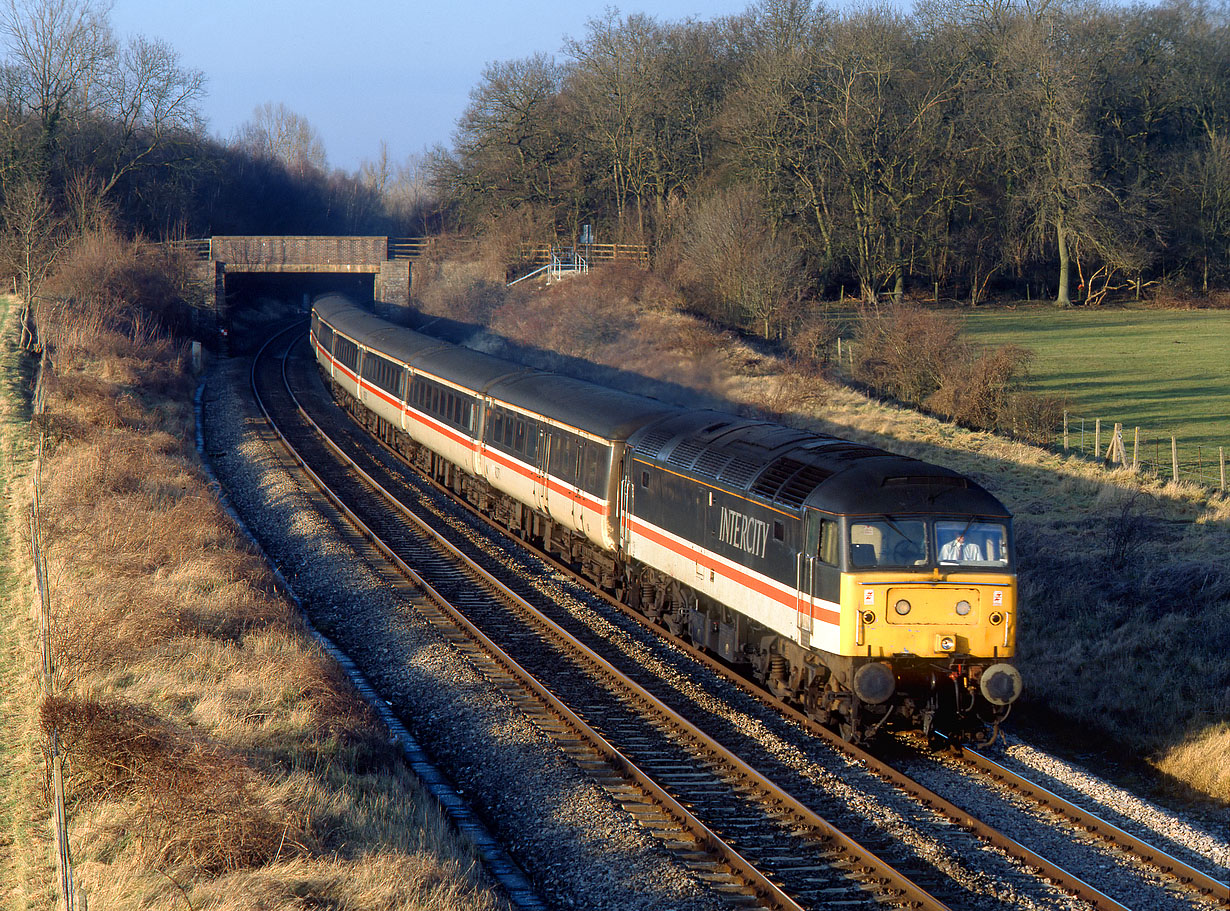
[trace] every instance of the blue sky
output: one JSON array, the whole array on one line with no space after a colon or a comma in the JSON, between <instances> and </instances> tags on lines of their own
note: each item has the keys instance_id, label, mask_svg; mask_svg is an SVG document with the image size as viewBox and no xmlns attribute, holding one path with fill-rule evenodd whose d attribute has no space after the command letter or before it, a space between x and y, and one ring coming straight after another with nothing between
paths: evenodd
<instances>
[{"instance_id":1,"label":"blue sky","mask_svg":"<svg viewBox=\"0 0 1230 911\"><path fill-rule=\"evenodd\" d=\"M281 103L308 119L322 135L331 166L353 171L377 154L381 140L386 140L394 162L439 143L451 145L452 131L486 63L528 56L536 52L559 53L566 38L582 38L586 22L613 4L606 0L499 2L495 0L438 0L401 3L390 0L115 0L110 19L118 36L138 34L167 41L179 52L182 65L203 70L209 80L203 108L211 133L227 139L265 102ZM708 20L747 9L750 0L655 0L652 6L618 5L620 12L647 12L663 22L691 18Z\"/></svg>"}]
</instances>

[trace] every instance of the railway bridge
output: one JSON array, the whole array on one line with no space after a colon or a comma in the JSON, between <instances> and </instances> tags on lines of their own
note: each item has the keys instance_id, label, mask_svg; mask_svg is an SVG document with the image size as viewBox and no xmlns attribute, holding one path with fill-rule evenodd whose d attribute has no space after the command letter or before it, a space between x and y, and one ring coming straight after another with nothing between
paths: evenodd
<instances>
[{"instance_id":1,"label":"railway bridge","mask_svg":"<svg viewBox=\"0 0 1230 911\"><path fill-rule=\"evenodd\" d=\"M236 306L242 308L245 301L264 296L293 301L300 295L306 298L325 291L347 291L396 308L410 305L413 261L441 244L449 247L473 243L472 239L434 237L417 239L382 236L257 236L216 236L175 242L171 245L189 251L198 261L199 279L214 290L197 314L197 324L205 338L232 324ZM584 248L587 260L603 261L627 259L642 265L648 262L648 248L635 244L589 244ZM552 246L528 246L521 251L522 261L540 266L551 261Z\"/></svg>"},{"instance_id":2,"label":"railway bridge","mask_svg":"<svg viewBox=\"0 0 1230 911\"><path fill-rule=\"evenodd\" d=\"M199 260L199 275L206 285L214 288L212 307L217 321L223 324L229 319L230 308L242 287L255 277L319 276L325 282L332 278L340 282L343 276L352 276L349 283L370 291L375 300L402 307L409 304L413 259L423 252L426 242L378 236L215 236L182 242ZM322 283L302 280L304 287Z\"/></svg>"}]
</instances>

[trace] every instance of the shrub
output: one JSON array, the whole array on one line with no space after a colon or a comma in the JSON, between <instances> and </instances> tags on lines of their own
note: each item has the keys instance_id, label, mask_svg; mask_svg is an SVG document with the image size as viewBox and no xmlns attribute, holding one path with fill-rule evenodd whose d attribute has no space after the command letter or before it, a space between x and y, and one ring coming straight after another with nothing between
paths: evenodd
<instances>
[{"instance_id":1,"label":"shrub","mask_svg":"<svg viewBox=\"0 0 1230 911\"><path fill-rule=\"evenodd\" d=\"M135 834L160 863L190 864L204 872L230 871L262 864L277 856L292 856L307 850L306 821L290 808L272 805L259 778L240 757L134 705L119 700L82 697L50 697L41 705L40 718L44 733L56 732L73 768L69 781L76 797L102 798L128 795L136 800Z\"/></svg>"},{"instance_id":2,"label":"shrub","mask_svg":"<svg viewBox=\"0 0 1230 911\"><path fill-rule=\"evenodd\" d=\"M189 326L191 304L206 291L195 277L189 260L182 254L138 240L128 240L109 230L104 229L84 234L61 264L47 290L50 296L73 301L99 313L121 333L138 338L159 334L163 328L181 332Z\"/></svg>"},{"instance_id":3,"label":"shrub","mask_svg":"<svg viewBox=\"0 0 1230 911\"><path fill-rule=\"evenodd\" d=\"M976 428L999 429L1008 412L1012 396L1033 356L1031 352L1014 345L1003 345L971 357L969 349L964 349L968 359L952 361L942 369L939 388L925 399L927 407L952 421Z\"/></svg>"},{"instance_id":4,"label":"shrub","mask_svg":"<svg viewBox=\"0 0 1230 911\"><path fill-rule=\"evenodd\" d=\"M926 309L908 303L863 307L855 334L856 354L854 369L855 378L882 393L918 408L943 385L945 376L955 369L966 369L971 357L970 344L961 338L959 324L949 313Z\"/></svg>"},{"instance_id":5,"label":"shrub","mask_svg":"<svg viewBox=\"0 0 1230 911\"><path fill-rule=\"evenodd\" d=\"M840 334L840 324L817 308L812 308L788 331L788 347L796 357L805 358L822 363L828 363L835 344Z\"/></svg>"}]
</instances>

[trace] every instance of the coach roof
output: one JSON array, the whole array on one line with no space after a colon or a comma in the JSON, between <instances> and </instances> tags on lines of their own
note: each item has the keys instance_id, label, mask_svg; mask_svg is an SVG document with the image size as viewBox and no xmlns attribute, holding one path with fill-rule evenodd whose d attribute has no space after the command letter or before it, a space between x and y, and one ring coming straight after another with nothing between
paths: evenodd
<instances>
[{"instance_id":1,"label":"coach roof","mask_svg":"<svg viewBox=\"0 0 1230 911\"><path fill-rule=\"evenodd\" d=\"M549 415L551 419L609 440L624 440L637 429L664 416L678 413L680 409L657 400L622 392L570 377L538 371L500 381L491 388L491 396L533 413Z\"/></svg>"}]
</instances>

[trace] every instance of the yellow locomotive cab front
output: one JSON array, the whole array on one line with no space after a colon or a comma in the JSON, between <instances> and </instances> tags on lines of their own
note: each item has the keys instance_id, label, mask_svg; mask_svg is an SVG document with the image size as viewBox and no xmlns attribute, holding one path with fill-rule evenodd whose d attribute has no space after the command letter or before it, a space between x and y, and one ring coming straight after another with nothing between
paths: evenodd
<instances>
[{"instance_id":1,"label":"yellow locomotive cab front","mask_svg":"<svg viewBox=\"0 0 1230 911\"><path fill-rule=\"evenodd\" d=\"M852 656L882 658L907 655L924 658L943 658L955 655L992 659L1013 657L1016 628L1016 579L1010 574L911 574L878 571L845 573L842 578L841 653Z\"/></svg>"}]
</instances>

